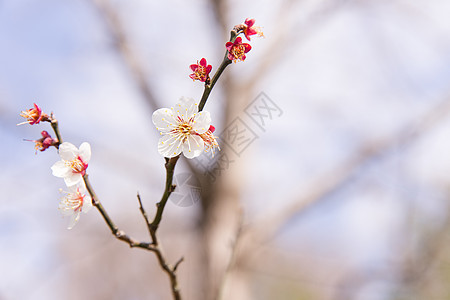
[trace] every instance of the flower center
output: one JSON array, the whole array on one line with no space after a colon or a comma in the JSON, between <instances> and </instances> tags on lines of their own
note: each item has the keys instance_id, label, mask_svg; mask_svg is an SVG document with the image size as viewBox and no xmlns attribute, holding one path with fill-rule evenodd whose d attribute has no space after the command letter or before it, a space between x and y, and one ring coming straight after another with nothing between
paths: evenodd
<instances>
[{"instance_id":1,"label":"flower center","mask_svg":"<svg viewBox=\"0 0 450 300\"><path fill-rule=\"evenodd\" d=\"M206 151L211 150L212 156L213 158L215 153L215 148L218 148L220 152L220 148L217 142L216 138L213 134L213 131L216 129L212 126L209 127L211 128L204 133L198 135L201 137L204 142L205 146L205 152L208 152Z\"/></svg>"},{"instance_id":2,"label":"flower center","mask_svg":"<svg viewBox=\"0 0 450 300\"><path fill-rule=\"evenodd\" d=\"M199 65L198 65L197 69L194 73L196 77L195 79L200 80L204 79L206 76L206 67Z\"/></svg>"},{"instance_id":3,"label":"flower center","mask_svg":"<svg viewBox=\"0 0 450 300\"><path fill-rule=\"evenodd\" d=\"M77 189L77 193L68 193L68 195L63 199L63 203L62 204L61 209L68 210L72 210L75 212L77 212L81 210L83 205L85 195L84 195Z\"/></svg>"},{"instance_id":4,"label":"flower center","mask_svg":"<svg viewBox=\"0 0 450 300\"><path fill-rule=\"evenodd\" d=\"M238 45L234 47L233 46L232 52L233 56L238 60L240 60L245 53L245 46L243 45Z\"/></svg>"},{"instance_id":5,"label":"flower center","mask_svg":"<svg viewBox=\"0 0 450 300\"><path fill-rule=\"evenodd\" d=\"M176 130L179 134L183 135L183 138L186 138L190 133L192 129L192 126L185 122L180 124L179 124Z\"/></svg>"},{"instance_id":6,"label":"flower center","mask_svg":"<svg viewBox=\"0 0 450 300\"><path fill-rule=\"evenodd\" d=\"M44 147L42 142L37 140L36 142L35 140L35 149L36 151L39 150L43 149Z\"/></svg>"},{"instance_id":7,"label":"flower center","mask_svg":"<svg viewBox=\"0 0 450 300\"><path fill-rule=\"evenodd\" d=\"M33 108L26 111L22 111L20 115L22 117L28 120L28 122L37 122L39 119L41 115L39 111Z\"/></svg>"},{"instance_id":8,"label":"flower center","mask_svg":"<svg viewBox=\"0 0 450 300\"><path fill-rule=\"evenodd\" d=\"M71 161L68 161L66 162L68 166L72 169L73 173L81 173L83 176L88 165L87 164L83 162L81 158L78 155L78 157Z\"/></svg>"}]
</instances>

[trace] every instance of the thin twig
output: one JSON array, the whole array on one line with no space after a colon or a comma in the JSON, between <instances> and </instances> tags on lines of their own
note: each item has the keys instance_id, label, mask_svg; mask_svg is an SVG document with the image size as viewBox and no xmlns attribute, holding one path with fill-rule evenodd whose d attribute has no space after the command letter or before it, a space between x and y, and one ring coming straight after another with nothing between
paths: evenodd
<instances>
[{"instance_id":1,"label":"thin twig","mask_svg":"<svg viewBox=\"0 0 450 300\"><path fill-rule=\"evenodd\" d=\"M147 229L148 227L149 235L151 231L150 222L148 216L143 206L140 195L141 194L137 193L137 197L139 204L139 208L143 216L146 223Z\"/></svg>"},{"instance_id":2,"label":"thin twig","mask_svg":"<svg viewBox=\"0 0 450 300\"><path fill-rule=\"evenodd\" d=\"M219 78L222 74L226 67L232 63L232 62L228 57L228 51L226 51L223 60L221 64L214 75L211 81L212 82L207 82L205 83L205 87L199 106L199 111L202 111L211 92L214 86ZM240 29L234 28L230 33L230 42L234 42L236 38L241 31Z\"/></svg>"},{"instance_id":3,"label":"thin twig","mask_svg":"<svg viewBox=\"0 0 450 300\"><path fill-rule=\"evenodd\" d=\"M63 141L60 132L57 119L54 116L52 112L49 119L49 121L57 139L57 143L55 145L56 148L59 149L59 145L63 143Z\"/></svg>"},{"instance_id":4,"label":"thin twig","mask_svg":"<svg viewBox=\"0 0 450 300\"><path fill-rule=\"evenodd\" d=\"M158 250L152 243L141 242L131 237L117 227L108 214L99 199L92 187L88 178L88 174L84 174L83 179L87 190L91 196L93 205L97 208L100 213L114 236L118 239L129 244L130 247L137 247L152 251L154 252Z\"/></svg>"},{"instance_id":5,"label":"thin twig","mask_svg":"<svg viewBox=\"0 0 450 300\"><path fill-rule=\"evenodd\" d=\"M175 187L172 183L173 179L174 169L178 160L181 155L178 155L167 160L165 164L166 172L166 179L165 190L161 199L157 204L157 210L154 218L150 226L151 230L155 232L158 228L161 221L163 212L168 199L172 192L174 191Z\"/></svg>"}]
</instances>

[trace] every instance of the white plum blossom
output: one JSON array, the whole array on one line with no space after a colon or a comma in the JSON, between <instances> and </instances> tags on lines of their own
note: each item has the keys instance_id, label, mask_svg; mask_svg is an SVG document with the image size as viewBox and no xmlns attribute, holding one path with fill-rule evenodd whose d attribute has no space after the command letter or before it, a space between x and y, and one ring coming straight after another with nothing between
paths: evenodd
<instances>
[{"instance_id":1,"label":"white plum blossom","mask_svg":"<svg viewBox=\"0 0 450 300\"><path fill-rule=\"evenodd\" d=\"M86 172L86 168L88 167L88 163L91 157L91 149L89 143L85 142L81 144L79 149L72 144L67 142L63 142L59 147L59 153L61 160L55 163L51 168L54 176L63 178L65 182L68 187L76 185L81 182Z\"/></svg>"},{"instance_id":2,"label":"white plum blossom","mask_svg":"<svg viewBox=\"0 0 450 300\"><path fill-rule=\"evenodd\" d=\"M70 220L67 229L72 229L78 221L80 216L81 212L87 213L91 209L92 205L92 200L89 194L86 190L85 186L83 182L79 183L79 184L68 187L69 191L65 192L66 196L62 198L59 205L59 209L64 216L70 216Z\"/></svg>"},{"instance_id":3,"label":"white plum blossom","mask_svg":"<svg viewBox=\"0 0 450 300\"><path fill-rule=\"evenodd\" d=\"M209 130L211 121L210 113L206 111L198 112L198 104L194 99L182 97L177 105L171 108L162 108L155 111L152 116L152 121L162 136L159 141L158 146L158 152L165 157L169 158L177 156L182 152L186 158L193 158L199 156L205 148L205 142L202 136Z\"/></svg>"}]
</instances>

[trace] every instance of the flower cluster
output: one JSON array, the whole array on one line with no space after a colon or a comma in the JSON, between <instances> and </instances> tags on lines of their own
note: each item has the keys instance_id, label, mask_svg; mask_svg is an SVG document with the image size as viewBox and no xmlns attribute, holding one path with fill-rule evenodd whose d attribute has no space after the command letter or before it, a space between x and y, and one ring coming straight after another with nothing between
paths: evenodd
<instances>
[{"instance_id":1,"label":"flower cluster","mask_svg":"<svg viewBox=\"0 0 450 300\"><path fill-rule=\"evenodd\" d=\"M252 48L250 44L242 42L242 38L238 36L233 40L230 41L225 44L227 51L227 55L228 59L234 62L243 61L247 58L245 54L249 52ZM257 34L259 37L263 37L264 35L260 27L254 26L256 20L248 18L243 22L245 23L235 26L235 30L236 30L238 34L243 33L246 39L249 41L251 40L250 36Z\"/></svg>"},{"instance_id":2,"label":"flower cluster","mask_svg":"<svg viewBox=\"0 0 450 300\"><path fill-rule=\"evenodd\" d=\"M245 38L249 41L251 40L250 36L255 35L259 37L265 37L260 27L254 26L255 22L255 19L247 18L242 24L236 25L233 29L236 35L237 36L225 44L225 47L227 51L227 58L232 61L236 62L243 61L247 58L245 54L249 52L252 48L250 44L242 42L242 38L237 35L244 34ZM212 66L207 64L206 58L203 58L195 64L191 64L190 67L193 73L189 75L190 79L201 81L199 82L204 82L209 85L210 79L209 75L212 69Z\"/></svg>"},{"instance_id":3,"label":"flower cluster","mask_svg":"<svg viewBox=\"0 0 450 300\"><path fill-rule=\"evenodd\" d=\"M194 158L200 155L203 151L208 152L210 149L213 157L216 148L220 149L215 136L213 135L215 128L211 124L210 112L204 111L199 112L198 104L193 99L187 98L181 98L180 102L176 106L176 108L162 108L157 110L153 113L152 120L154 124L162 136L159 141L158 146L158 152L166 158L176 157L182 153L186 158ZM192 73L188 76L195 81L205 82L205 91L204 95L208 96L210 90L226 65L232 61L244 61L248 52L252 49L251 45L242 42L242 38L237 35L242 34L250 41L250 36L254 35L263 36L262 30L254 25L256 20L248 18L243 23L234 27L231 40L224 45L227 51L224 61L211 82L210 75L209 75L212 70L212 66L208 64L206 59L202 58L195 64L191 64L190 67Z\"/></svg>"},{"instance_id":4,"label":"flower cluster","mask_svg":"<svg viewBox=\"0 0 450 300\"><path fill-rule=\"evenodd\" d=\"M26 124L33 125L38 124L43 121L51 122L51 117L44 113L43 113L41 108L34 102L33 108L20 112L20 116L27 120L16 125L21 125ZM58 147L59 143L58 139L53 139L47 131L42 131L41 134L42 137L36 140L29 140L25 139L26 141L30 141L35 143L36 154L38 150L42 152L52 146Z\"/></svg>"},{"instance_id":5,"label":"flower cluster","mask_svg":"<svg viewBox=\"0 0 450 300\"><path fill-rule=\"evenodd\" d=\"M28 140L35 143L35 150L44 151L52 146L58 148L61 160L55 163L51 168L53 175L57 177L63 178L66 185L69 191L64 193L66 194L60 201L59 208L63 215L71 217L68 228L71 229L77 223L81 212L88 212L92 206L92 200L86 188L83 178L86 172L91 155L91 149L88 143L82 143L79 149L72 144L67 142L62 143L57 139L52 137L46 130L41 132L41 138L34 140ZM34 107L30 109L21 112L19 115L27 120L17 125L28 124L33 125L38 124L42 121L57 123L52 114L50 116L42 112L42 110L38 105L34 103Z\"/></svg>"},{"instance_id":6,"label":"flower cluster","mask_svg":"<svg viewBox=\"0 0 450 300\"><path fill-rule=\"evenodd\" d=\"M59 208L63 215L72 217L71 218L68 229L71 229L79 219L79 216L81 212L87 213L92 206L92 200L86 188L83 178L86 172L91 155L91 149L89 143L84 142L80 145L79 149L71 143L65 142L59 146L59 153L61 160L56 162L51 168L53 175L57 177L63 178L65 183L69 190L61 200Z\"/></svg>"},{"instance_id":7,"label":"flower cluster","mask_svg":"<svg viewBox=\"0 0 450 300\"><path fill-rule=\"evenodd\" d=\"M211 119L209 111L198 112L198 104L194 99L182 97L177 105L173 108L162 108L155 111L152 116L152 121L162 136L159 141L158 146L158 152L165 157L169 158L177 156L181 153L188 158L193 158L198 156L204 151L211 149L213 154L215 147L219 147L211 131Z\"/></svg>"}]
</instances>

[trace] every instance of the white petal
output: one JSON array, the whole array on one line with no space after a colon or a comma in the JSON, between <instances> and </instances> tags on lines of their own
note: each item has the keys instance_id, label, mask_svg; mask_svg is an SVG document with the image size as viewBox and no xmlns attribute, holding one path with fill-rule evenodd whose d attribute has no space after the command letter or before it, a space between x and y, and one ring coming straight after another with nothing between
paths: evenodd
<instances>
[{"instance_id":1,"label":"white petal","mask_svg":"<svg viewBox=\"0 0 450 300\"><path fill-rule=\"evenodd\" d=\"M59 154L62 159L70 161L74 159L78 156L78 149L72 144L67 142L63 142L59 147Z\"/></svg>"},{"instance_id":2,"label":"white petal","mask_svg":"<svg viewBox=\"0 0 450 300\"><path fill-rule=\"evenodd\" d=\"M74 173L72 172L70 173L64 177L64 179L66 186L70 187L80 183L82 180L82 175L78 173Z\"/></svg>"},{"instance_id":3,"label":"white petal","mask_svg":"<svg viewBox=\"0 0 450 300\"><path fill-rule=\"evenodd\" d=\"M181 117L185 120L187 120L193 116L198 112L198 104L194 99L186 97L182 97L179 101L177 105L175 106L175 110L177 113L177 115Z\"/></svg>"},{"instance_id":4,"label":"white petal","mask_svg":"<svg viewBox=\"0 0 450 300\"><path fill-rule=\"evenodd\" d=\"M183 145L183 153L185 157L190 158L190 159L198 156L203 152L204 148L204 143L201 137L196 135L190 135L187 139L185 143Z\"/></svg>"},{"instance_id":5,"label":"white petal","mask_svg":"<svg viewBox=\"0 0 450 300\"><path fill-rule=\"evenodd\" d=\"M57 162L51 167L52 173L53 175L57 177L63 178L69 175L72 171L70 167L66 166L64 161L62 160L61 160Z\"/></svg>"},{"instance_id":6,"label":"white petal","mask_svg":"<svg viewBox=\"0 0 450 300\"><path fill-rule=\"evenodd\" d=\"M162 108L155 111L152 116L152 120L157 129L164 132L170 131L172 128L176 126L177 122L174 117L174 113L171 109L167 108Z\"/></svg>"},{"instance_id":7,"label":"white petal","mask_svg":"<svg viewBox=\"0 0 450 300\"><path fill-rule=\"evenodd\" d=\"M93 205L92 204L92 200L88 192L86 190L86 192L83 203L82 210L85 214L86 213L91 209Z\"/></svg>"},{"instance_id":8,"label":"white petal","mask_svg":"<svg viewBox=\"0 0 450 300\"><path fill-rule=\"evenodd\" d=\"M89 143L85 142L81 144L79 150L79 155L83 161L84 163L88 163L91 157L91 148Z\"/></svg>"},{"instance_id":9,"label":"white petal","mask_svg":"<svg viewBox=\"0 0 450 300\"><path fill-rule=\"evenodd\" d=\"M180 154L182 150L182 141L176 137L177 136L167 134L160 138L158 145L158 152L165 157L171 158L176 156Z\"/></svg>"},{"instance_id":10,"label":"white petal","mask_svg":"<svg viewBox=\"0 0 450 300\"><path fill-rule=\"evenodd\" d=\"M72 214L71 219L67 228L68 229L70 230L71 229L75 226L79 219L80 215L80 213L78 212L76 212Z\"/></svg>"},{"instance_id":11,"label":"white petal","mask_svg":"<svg viewBox=\"0 0 450 300\"><path fill-rule=\"evenodd\" d=\"M200 134L201 134L207 131L209 128L211 124L211 120L210 113L207 111L203 111L201 112L196 114L195 118L194 119L193 130Z\"/></svg>"}]
</instances>

